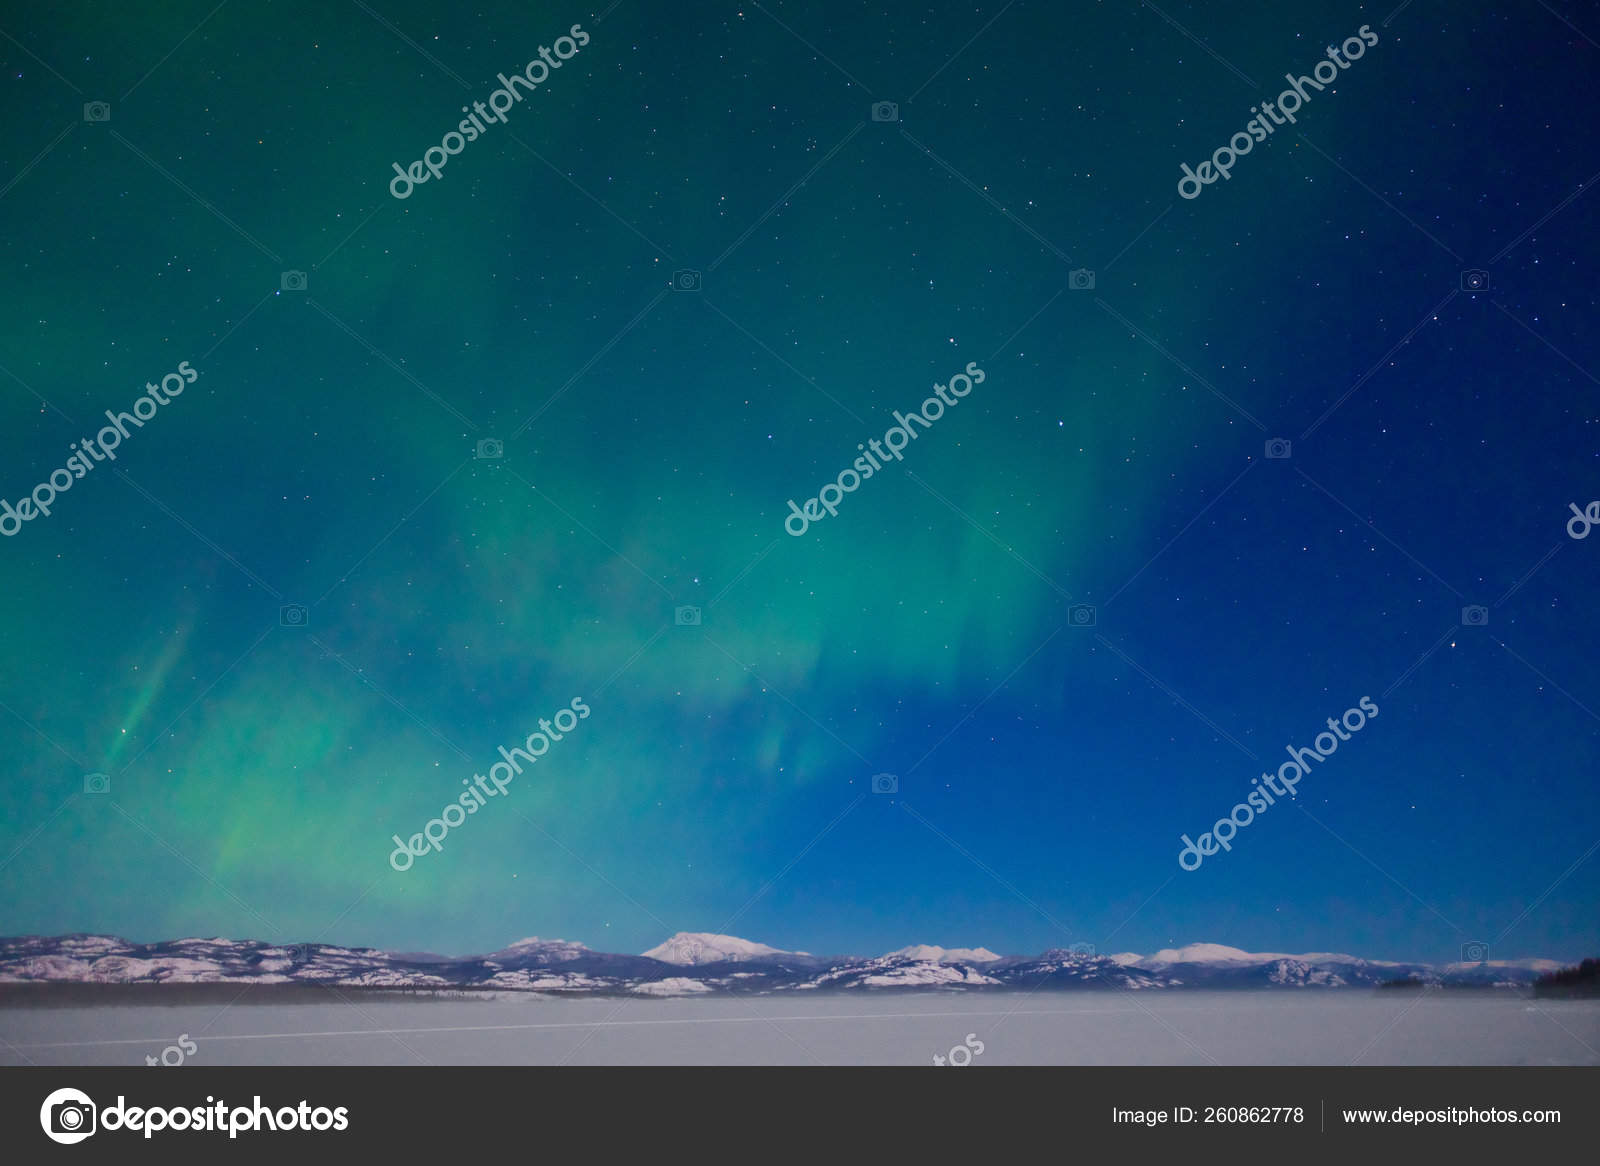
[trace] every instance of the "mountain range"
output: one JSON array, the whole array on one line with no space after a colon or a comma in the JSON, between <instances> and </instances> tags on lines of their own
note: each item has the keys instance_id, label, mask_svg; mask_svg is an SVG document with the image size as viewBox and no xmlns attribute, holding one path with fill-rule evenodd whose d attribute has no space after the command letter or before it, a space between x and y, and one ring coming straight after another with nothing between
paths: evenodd
<instances>
[{"instance_id":1,"label":"mountain range","mask_svg":"<svg viewBox=\"0 0 1600 1166\"><path fill-rule=\"evenodd\" d=\"M604 953L574 942L529 938L490 954L456 957L319 944L268 944L259 941L191 938L145 944L99 935L0 938L0 983L223 983L444 990L500 990L547 993L663 996L908 989L955 990L1107 989L1360 988L1402 981L1428 986L1521 987L1564 965L1543 959L1434 965L1371 960L1339 953L1253 953L1206 942L1143 956L1133 953L1101 955L1085 944L1031 956L1002 956L986 949L913 945L876 957L811 955L724 935L683 932L640 955Z\"/></svg>"}]
</instances>

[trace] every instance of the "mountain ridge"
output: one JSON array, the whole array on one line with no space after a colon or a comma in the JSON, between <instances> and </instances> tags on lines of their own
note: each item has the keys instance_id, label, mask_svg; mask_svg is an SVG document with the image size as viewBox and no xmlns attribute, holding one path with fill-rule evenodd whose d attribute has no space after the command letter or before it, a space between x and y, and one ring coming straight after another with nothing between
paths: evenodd
<instances>
[{"instance_id":1,"label":"mountain ridge","mask_svg":"<svg viewBox=\"0 0 1600 1166\"><path fill-rule=\"evenodd\" d=\"M1199 988L1359 988L1401 981L1433 986L1527 987L1540 975L1566 965L1540 958L1435 965L1373 960L1340 953L1253 953L1219 944L1197 943L1144 956L1129 952L1101 956L1086 944L1029 955L999 955L987 949L912 945L878 956L818 956L710 932L681 932L638 956L598 951L576 942L528 937L486 955L452 956L311 943L271 944L254 940L188 938L144 944L102 935L0 937L0 983L190 984L227 982L443 990L447 989L655 996L908 989L950 990L1068 988L1137 990Z\"/></svg>"}]
</instances>

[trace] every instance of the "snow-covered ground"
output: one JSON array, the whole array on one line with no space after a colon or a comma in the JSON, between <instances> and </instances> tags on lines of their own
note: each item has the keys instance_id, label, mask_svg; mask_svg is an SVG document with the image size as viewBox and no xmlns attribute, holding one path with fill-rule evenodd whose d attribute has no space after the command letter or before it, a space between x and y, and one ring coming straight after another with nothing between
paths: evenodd
<instances>
[{"instance_id":1,"label":"snow-covered ground","mask_svg":"<svg viewBox=\"0 0 1600 1166\"><path fill-rule=\"evenodd\" d=\"M927 1065L972 1035L984 1046L971 1065L1077 1064L1600 1065L1600 1001L1538 1001L1519 994L1365 990L1316 992L1187 992L830 994L750 998L554 998L503 993L490 1000L393 1003L363 997L349 1004L260 1004L0 1009L0 1065L141 1065L186 1034L197 1046L187 1066L234 1064L491 1064L656 1065L761 1064Z\"/></svg>"}]
</instances>

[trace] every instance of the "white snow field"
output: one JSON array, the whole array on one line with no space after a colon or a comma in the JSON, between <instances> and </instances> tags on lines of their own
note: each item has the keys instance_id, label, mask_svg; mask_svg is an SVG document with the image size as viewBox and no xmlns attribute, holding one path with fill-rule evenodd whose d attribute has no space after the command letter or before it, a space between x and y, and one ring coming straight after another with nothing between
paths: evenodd
<instances>
[{"instance_id":1,"label":"white snow field","mask_svg":"<svg viewBox=\"0 0 1600 1166\"><path fill-rule=\"evenodd\" d=\"M718 1065L930 1065L971 1036L984 1047L970 1065L1600 1065L1600 1001L1538 1000L1517 992L1295 990L1191 992L1095 992L909 993L690 998L567 998L503 992L487 999L398 1002L361 996L347 1003L0 1008L0 1065L140 1065L186 1035L196 1046L186 1065Z\"/></svg>"}]
</instances>

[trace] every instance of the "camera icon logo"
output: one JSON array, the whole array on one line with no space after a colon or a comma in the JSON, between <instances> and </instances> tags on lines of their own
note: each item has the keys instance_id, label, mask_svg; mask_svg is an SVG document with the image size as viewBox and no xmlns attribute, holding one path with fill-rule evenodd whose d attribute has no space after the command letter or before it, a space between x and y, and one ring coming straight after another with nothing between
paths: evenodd
<instances>
[{"instance_id":1,"label":"camera icon logo","mask_svg":"<svg viewBox=\"0 0 1600 1166\"><path fill-rule=\"evenodd\" d=\"M1096 286L1096 273L1092 270L1079 268L1069 272L1068 281L1068 287L1072 290L1093 290Z\"/></svg>"},{"instance_id":2,"label":"camera icon logo","mask_svg":"<svg viewBox=\"0 0 1600 1166\"><path fill-rule=\"evenodd\" d=\"M899 790L899 781L897 775L886 773L875 774L871 779L871 791L875 794L896 794Z\"/></svg>"},{"instance_id":3,"label":"camera icon logo","mask_svg":"<svg viewBox=\"0 0 1600 1166\"><path fill-rule=\"evenodd\" d=\"M701 609L696 606L680 606L675 609L675 625L680 626L701 626L702 618Z\"/></svg>"},{"instance_id":4,"label":"camera icon logo","mask_svg":"<svg viewBox=\"0 0 1600 1166\"><path fill-rule=\"evenodd\" d=\"M475 448L475 458L480 460L499 459L503 457L503 441L495 438L485 438L478 441Z\"/></svg>"},{"instance_id":5,"label":"camera icon logo","mask_svg":"<svg viewBox=\"0 0 1600 1166\"><path fill-rule=\"evenodd\" d=\"M696 965L702 962L701 957L705 949L703 944L698 940L676 939L668 946L674 958L673 962L691 965Z\"/></svg>"},{"instance_id":6,"label":"camera icon logo","mask_svg":"<svg viewBox=\"0 0 1600 1166\"><path fill-rule=\"evenodd\" d=\"M1481 964L1486 963L1489 957L1489 945L1481 941L1469 941L1461 945L1461 961L1467 963L1476 963Z\"/></svg>"},{"instance_id":7,"label":"camera icon logo","mask_svg":"<svg viewBox=\"0 0 1600 1166\"><path fill-rule=\"evenodd\" d=\"M886 101L881 101L872 104L870 111L871 121L882 123L895 123L899 121L898 107L897 103Z\"/></svg>"},{"instance_id":8,"label":"camera icon logo","mask_svg":"<svg viewBox=\"0 0 1600 1166\"><path fill-rule=\"evenodd\" d=\"M280 280L280 290L287 292L306 292L308 285L308 280L305 272L297 270L289 270L281 273Z\"/></svg>"},{"instance_id":9,"label":"camera icon logo","mask_svg":"<svg viewBox=\"0 0 1600 1166\"><path fill-rule=\"evenodd\" d=\"M1292 450L1292 444L1290 440L1282 438L1268 439L1265 445L1265 457L1269 459L1290 459Z\"/></svg>"},{"instance_id":10,"label":"camera icon logo","mask_svg":"<svg viewBox=\"0 0 1600 1166\"><path fill-rule=\"evenodd\" d=\"M291 604L280 607L280 626L287 627L305 627L308 622L308 610L305 606L298 604Z\"/></svg>"},{"instance_id":11,"label":"camera icon logo","mask_svg":"<svg viewBox=\"0 0 1600 1166\"><path fill-rule=\"evenodd\" d=\"M101 101L92 101L85 104L83 116L86 123L95 123L106 122L110 120L111 110L109 103Z\"/></svg>"},{"instance_id":12,"label":"camera icon logo","mask_svg":"<svg viewBox=\"0 0 1600 1166\"><path fill-rule=\"evenodd\" d=\"M1068 621L1070 625L1077 627L1092 627L1097 625L1097 609L1094 605L1078 604L1068 608Z\"/></svg>"},{"instance_id":13,"label":"camera icon logo","mask_svg":"<svg viewBox=\"0 0 1600 1166\"><path fill-rule=\"evenodd\" d=\"M43 1130L51 1140L61 1144L76 1144L95 1133L97 1125L97 1106L87 1095L77 1089L63 1088L50 1093L41 1106L40 1119Z\"/></svg>"},{"instance_id":14,"label":"camera icon logo","mask_svg":"<svg viewBox=\"0 0 1600 1166\"><path fill-rule=\"evenodd\" d=\"M691 269L681 269L674 272L673 277L673 286L676 291L702 291L702 276L699 271Z\"/></svg>"},{"instance_id":15,"label":"camera icon logo","mask_svg":"<svg viewBox=\"0 0 1600 1166\"><path fill-rule=\"evenodd\" d=\"M1489 614L1488 609L1480 605L1470 605L1462 608L1461 621L1464 626L1486 626L1489 621Z\"/></svg>"},{"instance_id":16,"label":"camera icon logo","mask_svg":"<svg viewBox=\"0 0 1600 1166\"><path fill-rule=\"evenodd\" d=\"M1070 953L1074 956L1092 958L1096 956L1097 950L1095 944L1079 942L1071 945L1069 949Z\"/></svg>"},{"instance_id":17,"label":"camera icon logo","mask_svg":"<svg viewBox=\"0 0 1600 1166\"><path fill-rule=\"evenodd\" d=\"M1463 292L1483 292L1488 290L1490 285L1489 273L1481 269L1468 269L1461 272L1460 287Z\"/></svg>"},{"instance_id":18,"label":"camera icon logo","mask_svg":"<svg viewBox=\"0 0 1600 1166\"><path fill-rule=\"evenodd\" d=\"M108 794L110 790L111 780L110 776L101 772L96 772L85 775L84 780L84 794Z\"/></svg>"}]
</instances>

